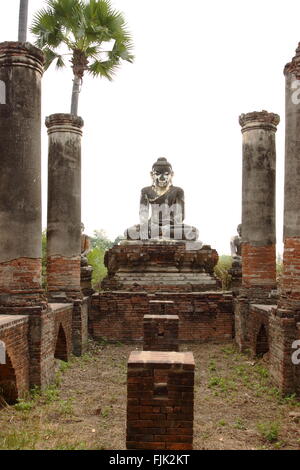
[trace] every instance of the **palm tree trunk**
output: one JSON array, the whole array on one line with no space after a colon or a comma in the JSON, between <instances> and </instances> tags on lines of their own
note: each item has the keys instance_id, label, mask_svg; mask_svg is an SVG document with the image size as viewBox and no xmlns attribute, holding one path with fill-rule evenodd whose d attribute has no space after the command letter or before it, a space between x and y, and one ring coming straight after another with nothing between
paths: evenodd
<instances>
[{"instance_id":1,"label":"palm tree trunk","mask_svg":"<svg viewBox=\"0 0 300 470\"><path fill-rule=\"evenodd\" d=\"M78 116L78 106L79 96L81 84L81 78L76 75L74 75L73 84L72 96L71 107L71 114Z\"/></svg>"},{"instance_id":2,"label":"palm tree trunk","mask_svg":"<svg viewBox=\"0 0 300 470\"><path fill-rule=\"evenodd\" d=\"M27 30L28 10L28 0L20 0L19 20L19 24L18 41L21 42L26 42L27 36Z\"/></svg>"}]
</instances>

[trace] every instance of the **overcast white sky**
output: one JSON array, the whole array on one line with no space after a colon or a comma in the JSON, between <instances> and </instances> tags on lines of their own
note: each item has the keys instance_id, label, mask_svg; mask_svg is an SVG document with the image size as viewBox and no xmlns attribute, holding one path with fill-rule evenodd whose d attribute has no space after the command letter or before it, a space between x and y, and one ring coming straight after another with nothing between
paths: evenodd
<instances>
[{"instance_id":1,"label":"overcast white sky","mask_svg":"<svg viewBox=\"0 0 300 470\"><path fill-rule=\"evenodd\" d=\"M300 37L299 18L300 10L299 1L253 0L249 3L244 0L207 0L112 0L113 5L124 13L135 44L135 64L123 64L113 83L85 76L78 110L85 122L82 150L82 219L86 227L86 232L92 234L94 229L104 229L111 238L123 233L124 229L138 222L139 193L141 188L151 183L149 174L153 162L160 156L165 156L172 163L175 174L173 183L185 189L186 209L186 222L198 227L201 240L215 248L222 254L230 253L229 242L241 218L241 186L242 140L238 118L240 114L263 109L280 114L281 120L277 134L277 194L277 239L281 243L282 229L284 139L284 84L283 67L293 56ZM43 197L43 226L46 227L47 169L47 135L44 123L45 116L59 112L69 112L72 81L71 69L57 72L52 66L43 77L42 126ZM19 0L0 3L0 41L17 39ZM30 0L30 23L32 14L45 3L41 0Z\"/></svg>"}]
</instances>

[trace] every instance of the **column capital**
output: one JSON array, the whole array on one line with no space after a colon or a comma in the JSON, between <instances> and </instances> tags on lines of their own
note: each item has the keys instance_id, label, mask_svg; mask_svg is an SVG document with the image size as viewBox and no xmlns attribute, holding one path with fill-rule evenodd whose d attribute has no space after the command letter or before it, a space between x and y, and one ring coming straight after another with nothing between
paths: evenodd
<instances>
[{"instance_id":1,"label":"column capital","mask_svg":"<svg viewBox=\"0 0 300 470\"><path fill-rule=\"evenodd\" d=\"M43 52L39 49L28 42L23 43L19 42L8 41L0 43L0 66L25 66L33 69L41 75L43 75L45 59Z\"/></svg>"},{"instance_id":2,"label":"column capital","mask_svg":"<svg viewBox=\"0 0 300 470\"><path fill-rule=\"evenodd\" d=\"M271 130L275 132L280 121L279 115L274 113L270 113L264 110L260 112L256 111L239 115L239 123L242 128L242 132L244 132L255 129L260 129Z\"/></svg>"},{"instance_id":3,"label":"column capital","mask_svg":"<svg viewBox=\"0 0 300 470\"><path fill-rule=\"evenodd\" d=\"M46 118L45 123L48 130L48 136L52 133L59 132L71 132L76 133L82 135L82 131L81 130L84 125L84 122L82 118L78 116L70 114L58 113L57 114L53 114L47 117Z\"/></svg>"},{"instance_id":4,"label":"column capital","mask_svg":"<svg viewBox=\"0 0 300 470\"><path fill-rule=\"evenodd\" d=\"M292 59L292 61L286 64L284 68L284 75L293 74L297 77L296 78L300 79L300 41L296 50L295 56Z\"/></svg>"}]
</instances>

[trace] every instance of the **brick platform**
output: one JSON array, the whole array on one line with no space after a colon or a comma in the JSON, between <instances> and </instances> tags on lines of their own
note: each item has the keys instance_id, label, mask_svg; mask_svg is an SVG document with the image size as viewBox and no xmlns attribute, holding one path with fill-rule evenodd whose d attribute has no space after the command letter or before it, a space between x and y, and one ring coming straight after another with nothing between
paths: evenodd
<instances>
[{"instance_id":1,"label":"brick platform","mask_svg":"<svg viewBox=\"0 0 300 470\"><path fill-rule=\"evenodd\" d=\"M143 350L148 351L178 351L179 349L178 341L179 329L179 317L176 315L144 315L144 335Z\"/></svg>"},{"instance_id":2,"label":"brick platform","mask_svg":"<svg viewBox=\"0 0 300 470\"><path fill-rule=\"evenodd\" d=\"M108 271L108 275L101 284L103 290L145 291L149 293L159 291L174 291L178 292L215 290L220 284L214 275L214 268L218 261L218 253L208 245L197 249L190 249L189 243L170 241L156 241L152 240L147 242L124 242L115 246L106 252L104 261Z\"/></svg>"},{"instance_id":3,"label":"brick platform","mask_svg":"<svg viewBox=\"0 0 300 470\"><path fill-rule=\"evenodd\" d=\"M194 397L194 373L195 365L192 353L164 352L156 352L145 351L131 353L128 364L127 421L127 432L126 443L127 449L145 449L191 450L193 446L193 419Z\"/></svg>"},{"instance_id":4,"label":"brick platform","mask_svg":"<svg viewBox=\"0 0 300 470\"><path fill-rule=\"evenodd\" d=\"M208 341L219 342L230 340L233 336L234 320L233 313L232 294L220 292L169 293L157 293L156 300L170 300L174 302L174 314L179 315L179 342L204 342ZM153 295L149 296L144 292L128 292L120 291L114 292L110 291L92 295L92 308L89 318L89 331L94 339L106 338L106 340L128 342L143 342L143 316L149 314L149 299L153 301Z\"/></svg>"}]
</instances>

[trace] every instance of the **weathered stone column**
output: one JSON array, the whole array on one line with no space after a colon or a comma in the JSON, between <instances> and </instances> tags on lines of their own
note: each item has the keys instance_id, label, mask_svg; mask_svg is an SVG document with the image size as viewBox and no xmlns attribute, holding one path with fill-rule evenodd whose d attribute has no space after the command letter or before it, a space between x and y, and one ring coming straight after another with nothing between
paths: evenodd
<instances>
[{"instance_id":1,"label":"weathered stone column","mask_svg":"<svg viewBox=\"0 0 300 470\"><path fill-rule=\"evenodd\" d=\"M275 215L276 159L275 135L280 118L275 114L264 111L242 114L239 119L243 135L243 168L242 191L242 281L243 291L249 299L256 300L268 298L270 291L276 288L276 238Z\"/></svg>"},{"instance_id":2,"label":"weathered stone column","mask_svg":"<svg viewBox=\"0 0 300 470\"><path fill-rule=\"evenodd\" d=\"M68 114L54 114L45 119L48 130L49 140L48 181L48 215L47 238L47 273L48 295L50 301L65 301L82 298L80 282L81 236L81 143L83 120L79 117Z\"/></svg>"},{"instance_id":3,"label":"weathered stone column","mask_svg":"<svg viewBox=\"0 0 300 470\"><path fill-rule=\"evenodd\" d=\"M0 159L1 163L0 180L0 313L16 313L19 308L38 306L43 303L43 293L41 285L41 135L41 79L43 72L44 57L42 51L28 43L4 42L0 44Z\"/></svg>"},{"instance_id":4,"label":"weathered stone column","mask_svg":"<svg viewBox=\"0 0 300 470\"><path fill-rule=\"evenodd\" d=\"M284 244L283 273L281 287L281 294L279 305L282 308L289 308L300 311L300 42L295 56L290 63L286 65L284 71L286 79L286 129L285 152L285 178L284 201Z\"/></svg>"}]
</instances>

